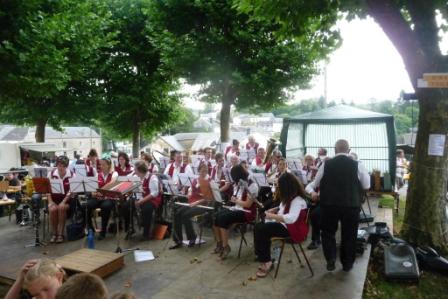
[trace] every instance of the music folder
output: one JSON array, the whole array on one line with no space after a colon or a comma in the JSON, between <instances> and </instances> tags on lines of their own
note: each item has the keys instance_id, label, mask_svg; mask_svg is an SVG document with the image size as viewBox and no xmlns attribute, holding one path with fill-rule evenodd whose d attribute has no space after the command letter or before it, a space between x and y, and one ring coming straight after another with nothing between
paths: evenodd
<instances>
[{"instance_id":1,"label":"music folder","mask_svg":"<svg viewBox=\"0 0 448 299\"><path fill-rule=\"evenodd\" d=\"M32 179L35 192L43 194L46 194L51 193L51 189L50 180L46 177L34 177Z\"/></svg>"},{"instance_id":2,"label":"music folder","mask_svg":"<svg viewBox=\"0 0 448 299\"><path fill-rule=\"evenodd\" d=\"M84 177L79 176L69 179L70 186L70 189L72 193L81 193L92 192L96 192L98 188L98 178L96 177Z\"/></svg>"}]
</instances>

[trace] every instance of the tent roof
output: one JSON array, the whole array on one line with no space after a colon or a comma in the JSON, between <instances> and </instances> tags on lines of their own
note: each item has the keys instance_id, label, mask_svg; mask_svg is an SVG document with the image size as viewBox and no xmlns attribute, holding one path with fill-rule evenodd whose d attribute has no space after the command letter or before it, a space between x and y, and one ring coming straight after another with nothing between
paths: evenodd
<instances>
[{"instance_id":1,"label":"tent roof","mask_svg":"<svg viewBox=\"0 0 448 299\"><path fill-rule=\"evenodd\" d=\"M168 135L166 135L158 137L175 150L180 151L184 151L184 148L178 141L174 136Z\"/></svg>"},{"instance_id":2,"label":"tent roof","mask_svg":"<svg viewBox=\"0 0 448 299\"><path fill-rule=\"evenodd\" d=\"M364 119L381 119L393 117L388 114L379 113L361 109L346 105L341 104L324 109L315 112L311 112L288 118L292 121L309 120L341 120Z\"/></svg>"}]
</instances>

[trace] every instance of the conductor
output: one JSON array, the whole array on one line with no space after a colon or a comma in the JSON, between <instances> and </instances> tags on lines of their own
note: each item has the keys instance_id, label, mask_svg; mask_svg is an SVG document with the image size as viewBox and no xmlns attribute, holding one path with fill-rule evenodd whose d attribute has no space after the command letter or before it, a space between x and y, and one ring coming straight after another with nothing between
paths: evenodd
<instances>
[{"instance_id":1,"label":"conductor","mask_svg":"<svg viewBox=\"0 0 448 299\"><path fill-rule=\"evenodd\" d=\"M324 163L323 167L320 167L316 175L315 182L316 186L320 188L320 198L322 226L322 244L324 253L327 263L327 270L331 271L335 270L336 253L336 242L335 235L337 231L339 220L341 223L341 233L340 260L344 271L348 272L352 269L355 259L356 242L358 225L362 194L363 190L369 189L370 185L370 177L365 167L360 163L352 159L347 155L350 151L349 145L346 140L340 139L335 143L335 156Z\"/></svg>"}]
</instances>

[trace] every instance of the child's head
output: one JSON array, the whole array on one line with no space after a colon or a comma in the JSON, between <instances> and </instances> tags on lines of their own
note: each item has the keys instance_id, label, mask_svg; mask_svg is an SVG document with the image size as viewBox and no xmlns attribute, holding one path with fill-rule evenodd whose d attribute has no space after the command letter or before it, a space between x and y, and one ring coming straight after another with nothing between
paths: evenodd
<instances>
[{"instance_id":1,"label":"child's head","mask_svg":"<svg viewBox=\"0 0 448 299\"><path fill-rule=\"evenodd\" d=\"M24 287L30 294L33 298L40 299L54 299L57 291L62 284L65 277L65 273L63 269L53 261L48 259L40 259L33 267L29 269L24 279Z\"/></svg>"},{"instance_id":2,"label":"child's head","mask_svg":"<svg viewBox=\"0 0 448 299\"><path fill-rule=\"evenodd\" d=\"M88 299L106 299L108 295L107 289L102 279L98 276L93 274L87 273L80 273L82 274L77 274L69 278L59 289L55 298L58 299L81 299L79 298Z\"/></svg>"}]
</instances>

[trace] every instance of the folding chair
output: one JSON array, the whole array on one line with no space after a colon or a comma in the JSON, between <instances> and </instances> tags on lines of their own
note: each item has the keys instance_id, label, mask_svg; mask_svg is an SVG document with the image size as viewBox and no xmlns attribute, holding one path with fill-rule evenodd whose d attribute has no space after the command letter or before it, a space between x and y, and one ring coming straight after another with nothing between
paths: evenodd
<instances>
[{"instance_id":1,"label":"folding chair","mask_svg":"<svg viewBox=\"0 0 448 299\"><path fill-rule=\"evenodd\" d=\"M276 278L279 270L284 249L286 243L289 243L293 249L296 256L301 267L303 267L303 265L297 250L294 245L295 244L293 240L289 237L281 238L283 237L275 237L271 238L271 243L276 242L280 242L281 244L280 249L280 253L279 258L277 264L276 270L274 275L274 279ZM302 245L303 242L298 242L300 243L297 243L304 258L310 271L312 277L314 276L314 272L304 251ZM306 217L306 224L308 224L309 220L309 216L310 210L311 209L307 208ZM304 242L307 238L307 236L304 236Z\"/></svg>"}]
</instances>

